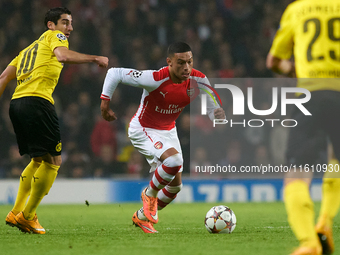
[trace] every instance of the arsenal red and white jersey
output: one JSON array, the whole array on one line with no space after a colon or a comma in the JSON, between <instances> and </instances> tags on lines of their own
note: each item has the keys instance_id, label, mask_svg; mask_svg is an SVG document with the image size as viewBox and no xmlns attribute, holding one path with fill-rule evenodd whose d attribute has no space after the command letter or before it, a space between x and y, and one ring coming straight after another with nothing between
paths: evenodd
<instances>
[{"instance_id":1,"label":"arsenal red and white jersey","mask_svg":"<svg viewBox=\"0 0 340 255\"><path fill-rule=\"evenodd\" d=\"M173 83L170 77L169 67L165 67L157 71L151 70L140 71L132 69L122 68L113 68L109 69L104 82L103 90L101 95L101 99L110 100L114 91L119 83L136 87L143 88L143 92L139 107L136 113L130 123L130 127L146 127L161 130L169 130L175 127L175 122L179 115L188 104L200 94L200 89L210 84L206 76L198 70L192 69L189 79L179 84ZM213 119L213 110L220 107L209 97L207 97L207 111L211 119Z\"/></svg>"}]
</instances>

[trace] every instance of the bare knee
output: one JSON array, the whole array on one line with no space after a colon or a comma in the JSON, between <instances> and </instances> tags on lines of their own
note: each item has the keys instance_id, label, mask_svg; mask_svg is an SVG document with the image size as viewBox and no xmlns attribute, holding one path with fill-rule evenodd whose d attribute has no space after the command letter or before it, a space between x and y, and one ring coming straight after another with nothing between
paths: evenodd
<instances>
[{"instance_id":1,"label":"bare knee","mask_svg":"<svg viewBox=\"0 0 340 255\"><path fill-rule=\"evenodd\" d=\"M161 155L160 160L163 161L167 158L171 156L180 153L174 148L172 147L168 149Z\"/></svg>"},{"instance_id":2,"label":"bare knee","mask_svg":"<svg viewBox=\"0 0 340 255\"><path fill-rule=\"evenodd\" d=\"M43 159L41 158L43 157L36 157L32 158L33 161L37 163L41 163Z\"/></svg>"},{"instance_id":3,"label":"bare knee","mask_svg":"<svg viewBox=\"0 0 340 255\"><path fill-rule=\"evenodd\" d=\"M49 155L51 154L47 154L43 156L42 159L43 160L48 163L51 164L58 166L60 166L62 162L62 160L61 155L55 156Z\"/></svg>"},{"instance_id":4,"label":"bare knee","mask_svg":"<svg viewBox=\"0 0 340 255\"><path fill-rule=\"evenodd\" d=\"M285 176L284 180L284 184L285 186L290 183L298 180L301 181L305 182L308 185L310 185L313 175L313 173L309 172L288 172Z\"/></svg>"},{"instance_id":5,"label":"bare knee","mask_svg":"<svg viewBox=\"0 0 340 255\"><path fill-rule=\"evenodd\" d=\"M62 159L60 155L58 156L53 156L52 159L52 163L50 163L57 166L61 166L62 160Z\"/></svg>"}]
</instances>

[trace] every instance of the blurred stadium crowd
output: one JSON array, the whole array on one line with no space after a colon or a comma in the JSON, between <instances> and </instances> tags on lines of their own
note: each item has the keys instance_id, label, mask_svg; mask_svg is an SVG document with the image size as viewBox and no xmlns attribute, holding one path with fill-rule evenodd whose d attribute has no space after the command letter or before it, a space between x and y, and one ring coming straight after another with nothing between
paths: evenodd
<instances>
[{"instance_id":1,"label":"blurred stadium crowd","mask_svg":"<svg viewBox=\"0 0 340 255\"><path fill-rule=\"evenodd\" d=\"M70 49L84 53L107 56L110 60L109 67L132 67L140 70L151 69L158 69L166 65L166 52L168 44L177 41L185 41L191 46L194 56L194 67L204 73L210 78L240 78L249 77L260 78L273 77L272 73L265 68L265 60L282 13L291 0L278 1L274 0L74 0L70 1L56 0L0 0L0 71L2 72L13 58L24 48L40 36L45 30L43 22L45 12L52 7L65 6L72 12L74 30L69 39ZM131 145L126 134L128 123L138 107L142 90L120 85L115 93L111 104L119 119L111 124L101 119L99 104L102 85L106 72L93 65L87 65L65 65L54 94L55 104L60 121L63 146L63 164L59 172L59 177L83 178L90 177L100 178L105 177L127 176L137 178L147 176L149 168L145 160ZM276 146L266 131L259 131L264 134L253 133L255 130L234 129L225 152L221 157L220 161L226 164L257 164L257 162L282 163L282 153L278 156L273 154L272 146ZM11 82L0 100L0 178L13 178L18 177L29 160L27 156L23 157L19 155L11 123L8 114L9 101L15 88L15 82ZM184 174L189 174L190 140L190 112L187 108L181 115L177 127L185 158ZM209 152L201 147L190 153L195 161L209 160ZM279 137L284 137L278 143L285 143L284 132ZM283 131L272 129L271 133ZM227 106L223 106L228 114ZM270 95L266 100L271 101Z\"/></svg>"}]
</instances>

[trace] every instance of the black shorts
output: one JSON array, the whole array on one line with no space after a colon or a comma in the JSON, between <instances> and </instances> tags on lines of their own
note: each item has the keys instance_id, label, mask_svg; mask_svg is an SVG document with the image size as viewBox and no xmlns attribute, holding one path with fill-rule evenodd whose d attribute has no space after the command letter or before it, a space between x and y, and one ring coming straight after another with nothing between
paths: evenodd
<instances>
[{"instance_id":1,"label":"black shorts","mask_svg":"<svg viewBox=\"0 0 340 255\"><path fill-rule=\"evenodd\" d=\"M320 157L327 149L327 136L333 146L333 149L336 157L340 161L340 92L327 90L322 91L315 91L311 92L311 99L302 105L313 115L311 116L305 116L296 106L292 115L292 119L294 119L298 122L298 126L290 128L286 157L287 155L288 164L294 164L298 165L303 164L308 164L313 165L319 163L327 163L327 159L325 156L324 162L320 162Z\"/></svg>"},{"instance_id":2,"label":"black shorts","mask_svg":"<svg viewBox=\"0 0 340 255\"><path fill-rule=\"evenodd\" d=\"M10 104L9 114L13 125L16 136L20 154L22 155L27 154L33 157L41 157L48 153L54 156L61 155L61 144L60 131L58 119L54 106L47 100L39 97L25 97L17 99L13 99Z\"/></svg>"}]
</instances>

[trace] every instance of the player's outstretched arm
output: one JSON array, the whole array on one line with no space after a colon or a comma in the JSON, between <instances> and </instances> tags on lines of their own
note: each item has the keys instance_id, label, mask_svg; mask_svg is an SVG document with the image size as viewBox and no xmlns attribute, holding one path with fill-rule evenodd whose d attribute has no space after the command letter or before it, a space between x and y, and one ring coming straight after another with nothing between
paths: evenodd
<instances>
[{"instance_id":1,"label":"player's outstretched arm","mask_svg":"<svg viewBox=\"0 0 340 255\"><path fill-rule=\"evenodd\" d=\"M115 114L110 108L109 104L111 103L109 102L111 101L102 99L100 109L101 107L101 114L103 118L107 121L113 121L117 119L116 115Z\"/></svg>"},{"instance_id":2,"label":"player's outstretched arm","mask_svg":"<svg viewBox=\"0 0 340 255\"><path fill-rule=\"evenodd\" d=\"M108 65L108 58L103 56L89 55L80 53L70 50L66 47L58 47L54 49L54 53L56 56L59 62L65 63L68 64L77 64L88 63L92 62L97 64L100 67L106 68Z\"/></svg>"},{"instance_id":3,"label":"player's outstretched arm","mask_svg":"<svg viewBox=\"0 0 340 255\"><path fill-rule=\"evenodd\" d=\"M16 78L16 67L14 66L9 65L3 72L0 76L0 98L3 93L7 85L11 80Z\"/></svg>"}]
</instances>

